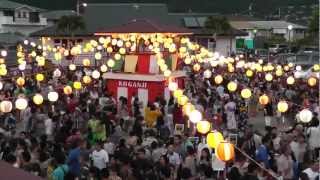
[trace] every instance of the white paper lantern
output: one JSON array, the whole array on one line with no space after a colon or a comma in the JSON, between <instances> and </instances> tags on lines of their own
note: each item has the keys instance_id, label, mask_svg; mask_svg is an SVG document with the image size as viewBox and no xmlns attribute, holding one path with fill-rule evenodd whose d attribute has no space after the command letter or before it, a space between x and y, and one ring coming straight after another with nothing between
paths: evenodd
<instances>
[{"instance_id":1,"label":"white paper lantern","mask_svg":"<svg viewBox=\"0 0 320 180\"><path fill-rule=\"evenodd\" d=\"M212 76L212 72L209 70L205 70L204 73L203 73L205 78L210 78Z\"/></svg>"},{"instance_id":2,"label":"white paper lantern","mask_svg":"<svg viewBox=\"0 0 320 180\"><path fill-rule=\"evenodd\" d=\"M100 72L96 70L95 69L92 73L92 77L95 79L98 79L100 76Z\"/></svg>"},{"instance_id":3,"label":"white paper lantern","mask_svg":"<svg viewBox=\"0 0 320 180\"><path fill-rule=\"evenodd\" d=\"M296 71L301 71L302 69L303 68L299 65L297 66L296 67Z\"/></svg>"},{"instance_id":4,"label":"white paper lantern","mask_svg":"<svg viewBox=\"0 0 320 180\"><path fill-rule=\"evenodd\" d=\"M59 69L55 69L53 73L53 76L57 78L61 76L61 71Z\"/></svg>"},{"instance_id":5,"label":"white paper lantern","mask_svg":"<svg viewBox=\"0 0 320 180\"><path fill-rule=\"evenodd\" d=\"M2 90L3 86L3 84L0 80L0 90Z\"/></svg>"},{"instance_id":6,"label":"white paper lantern","mask_svg":"<svg viewBox=\"0 0 320 180\"><path fill-rule=\"evenodd\" d=\"M51 91L53 92L49 92L48 95L48 100L51 102L53 102L57 101L59 96L57 92Z\"/></svg>"},{"instance_id":7,"label":"white paper lantern","mask_svg":"<svg viewBox=\"0 0 320 180\"><path fill-rule=\"evenodd\" d=\"M4 113L6 113L11 112L12 108L12 102L10 101L5 100L1 102L0 105L0 111Z\"/></svg>"},{"instance_id":8,"label":"white paper lantern","mask_svg":"<svg viewBox=\"0 0 320 180\"><path fill-rule=\"evenodd\" d=\"M100 66L100 71L104 73L105 72L107 72L108 68L105 64L104 64Z\"/></svg>"},{"instance_id":9,"label":"white paper lantern","mask_svg":"<svg viewBox=\"0 0 320 180\"><path fill-rule=\"evenodd\" d=\"M15 105L16 109L21 110L22 110L26 109L28 105L28 101L24 98L19 98L15 101Z\"/></svg>"},{"instance_id":10,"label":"white paper lantern","mask_svg":"<svg viewBox=\"0 0 320 180\"><path fill-rule=\"evenodd\" d=\"M192 123L196 123L202 120L202 116L201 112L200 112L197 110L193 110L189 115L189 119Z\"/></svg>"},{"instance_id":11,"label":"white paper lantern","mask_svg":"<svg viewBox=\"0 0 320 180\"><path fill-rule=\"evenodd\" d=\"M7 51L6 50L2 50L1 52L1 56L4 57L8 56L7 55Z\"/></svg>"},{"instance_id":12,"label":"white paper lantern","mask_svg":"<svg viewBox=\"0 0 320 180\"><path fill-rule=\"evenodd\" d=\"M312 112L308 109L303 109L303 110L299 112L299 120L304 123L307 123L311 121L313 116Z\"/></svg>"},{"instance_id":13,"label":"white paper lantern","mask_svg":"<svg viewBox=\"0 0 320 180\"><path fill-rule=\"evenodd\" d=\"M73 71L76 70L76 65L74 64L70 64L69 66L69 70Z\"/></svg>"},{"instance_id":14,"label":"white paper lantern","mask_svg":"<svg viewBox=\"0 0 320 180\"><path fill-rule=\"evenodd\" d=\"M18 67L18 68L20 71L24 71L26 67L26 65L24 64L20 64Z\"/></svg>"},{"instance_id":15,"label":"white paper lantern","mask_svg":"<svg viewBox=\"0 0 320 180\"><path fill-rule=\"evenodd\" d=\"M178 89L178 84L175 82L170 82L168 86L168 87L170 91L174 91Z\"/></svg>"}]
</instances>

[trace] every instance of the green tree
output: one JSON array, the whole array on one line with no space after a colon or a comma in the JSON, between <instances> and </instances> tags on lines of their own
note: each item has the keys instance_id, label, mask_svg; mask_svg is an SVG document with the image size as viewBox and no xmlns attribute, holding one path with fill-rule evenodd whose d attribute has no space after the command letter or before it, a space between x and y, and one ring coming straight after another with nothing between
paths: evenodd
<instances>
[{"instance_id":1,"label":"green tree","mask_svg":"<svg viewBox=\"0 0 320 180\"><path fill-rule=\"evenodd\" d=\"M213 34L217 34L216 35L225 33L231 30L231 26L226 17L217 17L209 16L205 23L205 27L207 30L208 31Z\"/></svg>"},{"instance_id":2,"label":"green tree","mask_svg":"<svg viewBox=\"0 0 320 180\"><path fill-rule=\"evenodd\" d=\"M85 28L85 24L84 20L82 16L72 15L70 16L62 16L59 20L57 24L57 27L59 31L63 31L70 34L73 38L75 31L80 30L84 30Z\"/></svg>"},{"instance_id":3,"label":"green tree","mask_svg":"<svg viewBox=\"0 0 320 180\"><path fill-rule=\"evenodd\" d=\"M309 23L309 27L308 28L310 35L314 37L319 36L319 9L318 9L314 11L312 15L311 19Z\"/></svg>"}]
</instances>

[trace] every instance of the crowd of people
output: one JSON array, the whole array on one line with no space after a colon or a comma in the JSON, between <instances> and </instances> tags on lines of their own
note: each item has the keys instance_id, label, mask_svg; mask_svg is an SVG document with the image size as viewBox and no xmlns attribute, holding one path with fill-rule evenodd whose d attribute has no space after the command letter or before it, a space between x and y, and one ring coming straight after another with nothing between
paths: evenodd
<instances>
[{"instance_id":1,"label":"crowd of people","mask_svg":"<svg viewBox=\"0 0 320 180\"><path fill-rule=\"evenodd\" d=\"M222 74L224 79L221 84L216 84L212 79L205 79L201 72L195 73L189 73L185 80L185 93L198 110L203 113L203 117L212 123L213 129L219 130L226 137L232 134L236 136L236 154L234 160L230 162L223 162L216 158L214 150L207 145L205 135L198 134L193 124L188 123L180 107L173 97L167 100L160 96L153 102L144 107L137 95L129 99L122 97L116 99L109 92L102 79L98 80L71 95L64 95L62 86L70 81L80 79L84 71L79 69L76 73L65 72L60 78L53 78L44 83L39 84L32 78L27 79L24 88L15 85L14 81L8 80L4 82L4 86L0 93L0 100L8 99L12 100L20 94L30 98L33 93L42 93L44 98L52 90L59 92L59 98L57 102L53 103L46 101L40 106L34 104L30 101L28 107L24 110L1 114L0 155L1 160L8 162L14 167L19 168L44 178L55 180L73 179L124 180L157 180L194 180L199 179L204 180L223 179L236 180L273 179L278 176L285 180L293 179L310 180L319 179L319 163L320 134L319 117L320 113L318 92L317 88L310 88L304 83L297 80L297 85L287 85L280 80L269 82L264 81L263 72L251 78L246 77L244 71L240 70L233 73L223 73L226 69L221 67L215 69L215 74ZM228 80L236 80L240 87L252 87L253 93L249 100L245 100L236 92L229 92L226 87ZM297 123L295 115L302 107L306 107L313 111L314 117L309 124ZM276 103L280 99L284 99L290 102L289 112L282 114L277 112ZM270 97L270 101L267 105L263 106L258 103L258 99L261 94L266 94ZM261 114L265 116L265 128L257 127L255 121L263 121ZM175 124L184 124L184 131L178 134L175 130ZM185 70L191 72L191 68L186 65Z\"/></svg>"}]
</instances>

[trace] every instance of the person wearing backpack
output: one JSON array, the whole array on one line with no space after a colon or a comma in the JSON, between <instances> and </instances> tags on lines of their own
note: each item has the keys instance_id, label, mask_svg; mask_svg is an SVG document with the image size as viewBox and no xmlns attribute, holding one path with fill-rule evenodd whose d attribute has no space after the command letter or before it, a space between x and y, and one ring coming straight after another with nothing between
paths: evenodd
<instances>
[{"instance_id":1,"label":"person wearing backpack","mask_svg":"<svg viewBox=\"0 0 320 180\"><path fill-rule=\"evenodd\" d=\"M60 153L56 155L55 159L57 163L57 165L55 169L53 171L51 177L52 180L65 180L65 177L69 171L69 168L67 164L65 164L65 156L61 153Z\"/></svg>"}]
</instances>

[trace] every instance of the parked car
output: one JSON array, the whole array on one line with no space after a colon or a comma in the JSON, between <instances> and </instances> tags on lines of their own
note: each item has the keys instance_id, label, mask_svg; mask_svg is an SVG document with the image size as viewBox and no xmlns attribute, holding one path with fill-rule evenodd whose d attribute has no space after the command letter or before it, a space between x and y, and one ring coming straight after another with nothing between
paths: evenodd
<instances>
[{"instance_id":1,"label":"parked car","mask_svg":"<svg viewBox=\"0 0 320 180\"><path fill-rule=\"evenodd\" d=\"M287 53L289 52L289 48L288 45L282 44L273 44L269 46L269 52L273 54L283 53Z\"/></svg>"}]
</instances>

